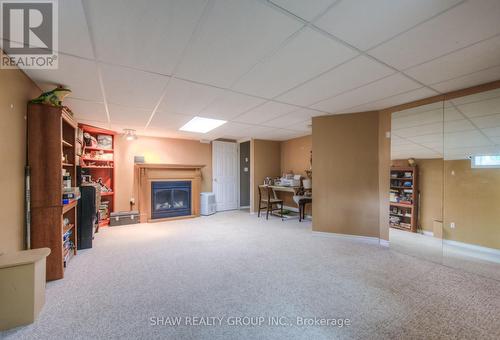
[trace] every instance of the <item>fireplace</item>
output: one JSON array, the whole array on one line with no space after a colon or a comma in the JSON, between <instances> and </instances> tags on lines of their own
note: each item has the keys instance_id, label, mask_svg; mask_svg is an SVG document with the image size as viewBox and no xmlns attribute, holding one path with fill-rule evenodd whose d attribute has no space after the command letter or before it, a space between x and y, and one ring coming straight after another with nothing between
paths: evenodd
<instances>
[{"instance_id":1,"label":"fireplace","mask_svg":"<svg viewBox=\"0 0 500 340\"><path fill-rule=\"evenodd\" d=\"M203 165L167 164L155 164L141 163L134 166L134 185L135 205L139 213L141 223L165 221L179 218L196 217L200 215L200 197ZM179 203L172 208L172 204L169 200L175 200L182 194L184 199L187 191L189 191L190 200L183 203L181 208ZM158 193L165 192L156 196L159 204L154 204L155 196L154 191ZM167 189L175 189L174 193L170 192L170 197ZM184 209L189 204L190 215L188 209ZM178 185L175 187L168 187L173 184Z\"/></svg>"},{"instance_id":2,"label":"fireplace","mask_svg":"<svg viewBox=\"0 0 500 340\"><path fill-rule=\"evenodd\" d=\"M183 216L188 216L192 215L191 206L191 181L151 181L151 219L159 219Z\"/></svg>"}]
</instances>

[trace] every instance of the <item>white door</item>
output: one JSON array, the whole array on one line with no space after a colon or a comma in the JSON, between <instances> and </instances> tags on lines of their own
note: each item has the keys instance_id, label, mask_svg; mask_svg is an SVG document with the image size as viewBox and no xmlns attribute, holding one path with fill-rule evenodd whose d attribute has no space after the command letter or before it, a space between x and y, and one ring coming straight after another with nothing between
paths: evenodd
<instances>
[{"instance_id":1,"label":"white door","mask_svg":"<svg viewBox=\"0 0 500 340\"><path fill-rule=\"evenodd\" d=\"M212 165L213 169L212 173L213 179L213 190L216 199L217 211L231 210L238 208L238 147L237 143L214 141L212 144Z\"/></svg>"}]
</instances>

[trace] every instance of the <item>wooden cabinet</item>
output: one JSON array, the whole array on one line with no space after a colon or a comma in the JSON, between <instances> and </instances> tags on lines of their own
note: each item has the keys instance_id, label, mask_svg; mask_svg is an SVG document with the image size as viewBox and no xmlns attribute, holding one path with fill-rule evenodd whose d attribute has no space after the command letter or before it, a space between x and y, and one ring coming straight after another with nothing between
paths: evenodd
<instances>
[{"instance_id":1,"label":"wooden cabinet","mask_svg":"<svg viewBox=\"0 0 500 340\"><path fill-rule=\"evenodd\" d=\"M77 125L81 129L82 137L82 153L80 159L80 165L82 169L82 174L90 176L90 180L99 184L101 191L101 202L99 227L108 226L110 222L110 215L114 210L114 191L115 187L114 164L114 154L115 132L97 127L83 124ZM83 136L85 134L91 138L89 145Z\"/></svg>"},{"instance_id":2,"label":"wooden cabinet","mask_svg":"<svg viewBox=\"0 0 500 340\"><path fill-rule=\"evenodd\" d=\"M409 231L416 232L418 225L418 203L419 199L418 180L418 175L417 166L411 167L392 166L391 168L390 179L390 210L389 215L390 227L396 228Z\"/></svg>"},{"instance_id":3,"label":"wooden cabinet","mask_svg":"<svg viewBox=\"0 0 500 340\"><path fill-rule=\"evenodd\" d=\"M28 165L30 169L30 207L31 211L30 228L31 248L38 248L47 247L52 250L46 261L46 280L53 280L63 278L65 265L69 259L70 252L76 256L77 231L76 200L70 200L67 204L63 204L63 169L71 176L71 186L76 187L75 141L77 125L69 113L62 107L54 107L42 104L28 104ZM74 247L65 250L63 237L67 230L71 232L70 240ZM65 226L63 222L66 217L70 221Z\"/></svg>"}]
</instances>

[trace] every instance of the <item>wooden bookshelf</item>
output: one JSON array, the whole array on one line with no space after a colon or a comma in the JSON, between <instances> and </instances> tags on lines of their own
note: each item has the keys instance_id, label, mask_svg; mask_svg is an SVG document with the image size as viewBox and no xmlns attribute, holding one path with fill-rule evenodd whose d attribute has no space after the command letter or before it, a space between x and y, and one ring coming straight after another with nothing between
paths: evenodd
<instances>
[{"instance_id":1,"label":"wooden bookshelf","mask_svg":"<svg viewBox=\"0 0 500 340\"><path fill-rule=\"evenodd\" d=\"M67 204L63 204L63 169L71 176L71 186L76 188L76 156L75 143L77 124L70 114L66 109L42 104L28 104L28 164L30 168L30 196L31 222L30 226L31 248L49 247L51 251L46 263L46 277L48 281L64 278L64 269L68 263L64 257L77 254L77 200L72 200ZM64 234L71 230L72 247L65 249L63 240ZM64 218L69 220L68 224L64 225Z\"/></svg>"},{"instance_id":2,"label":"wooden bookshelf","mask_svg":"<svg viewBox=\"0 0 500 340\"><path fill-rule=\"evenodd\" d=\"M114 154L115 132L105 129L83 124L79 124L79 129L81 129L82 141L82 151L79 159L82 170L82 174L91 175L92 181L97 182L100 178L103 184L112 191L101 191L101 203L107 204L108 208L107 214L100 214L100 220L99 225L100 227L109 225L109 219L110 213L114 211L114 195L115 179ZM105 145L99 144L99 140L104 136L112 141ZM86 133L92 137L91 143L82 136Z\"/></svg>"},{"instance_id":3,"label":"wooden bookshelf","mask_svg":"<svg viewBox=\"0 0 500 340\"><path fill-rule=\"evenodd\" d=\"M390 227L413 232L417 232L418 222L418 200L419 196L418 185L418 173L417 166L409 167L392 166L390 173L390 211L389 213Z\"/></svg>"}]
</instances>

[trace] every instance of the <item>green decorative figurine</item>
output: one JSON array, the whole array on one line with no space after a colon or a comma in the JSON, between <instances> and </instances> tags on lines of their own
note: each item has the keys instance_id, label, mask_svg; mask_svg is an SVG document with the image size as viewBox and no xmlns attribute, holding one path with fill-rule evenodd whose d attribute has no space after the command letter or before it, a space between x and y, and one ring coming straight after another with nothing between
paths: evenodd
<instances>
[{"instance_id":1,"label":"green decorative figurine","mask_svg":"<svg viewBox=\"0 0 500 340\"><path fill-rule=\"evenodd\" d=\"M71 94L71 90L66 88L60 87L55 88L57 89L43 93L38 97L30 101L30 103L37 103L60 107L62 106L62 103L65 97Z\"/></svg>"}]
</instances>

